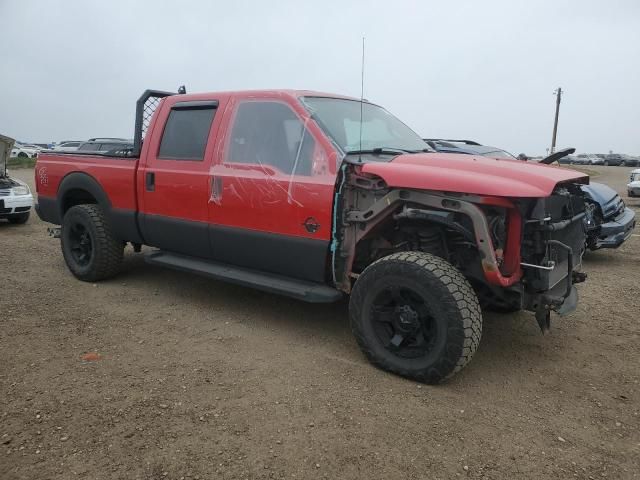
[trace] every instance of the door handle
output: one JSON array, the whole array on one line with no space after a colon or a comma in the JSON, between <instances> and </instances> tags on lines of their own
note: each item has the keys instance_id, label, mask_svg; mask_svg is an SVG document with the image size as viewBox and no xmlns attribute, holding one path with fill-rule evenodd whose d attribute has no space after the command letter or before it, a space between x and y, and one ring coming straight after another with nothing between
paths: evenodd
<instances>
[{"instance_id":1,"label":"door handle","mask_svg":"<svg viewBox=\"0 0 640 480\"><path fill-rule=\"evenodd\" d=\"M223 181L222 177L212 176L210 181L211 183L211 190L210 201L219 205L221 204L222 196L223 185Z\"/></svg>"},{"instance_id":2,"label":"door handle","mask_svg":"<svg viewBox=\"0 0 640 480\"><path fill-rule=\"evenodd\" d=\"M155 173L153 172L147 172L145 176L145 186L146 190L151 192L156 190L155 189Z\"/></svg>"}]
</instances>

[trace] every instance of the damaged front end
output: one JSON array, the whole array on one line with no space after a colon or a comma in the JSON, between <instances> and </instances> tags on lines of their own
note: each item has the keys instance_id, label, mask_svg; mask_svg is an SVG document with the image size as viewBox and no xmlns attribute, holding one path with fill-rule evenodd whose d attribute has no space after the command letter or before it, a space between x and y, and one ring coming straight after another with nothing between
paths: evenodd
<instances>
[{"instance_id":1,"label":"damaged front end","mask_svg":"<svg viewBox=\"0 0 640 480\"><path fill-rule=\"evenodd\" d=\"M565 184L557 187L551 196L537 201L524 225L522 245L523 291L523 307L527 310L535 312L536 318L543 332L550 328L550 311L553 310L562 315L572 312L576 308L578 295L574 284L583 282L587 275L581 272L582 260L585 249L586 229L584 219L586 214L584 201L579 186L574 184Z\"/></svg>"},{"instance_id":2,"label":"damaged front end","mask_svg":"<svg viewBox=\"0 0 640 480\"><path fill-rule=\"evenodd\" d=\"M345 162L342 166L334 205L335 219L332 247L332 272L335 286L348 293L354 281L365 268L379 258L401 251L423 251L444 258L462 273L474 288L482 305L502 311L528 310L534 313L543 333L549 329L551 310L563 315L576 309L577 293L574 285L585 280L586 275L580 272L585 243L585 205L578 183L560 183L549 196L542 198L512 198L444 191L420 190L389 187L382 177L364 172L359 164Z\"/></svg>"}]
</instances>

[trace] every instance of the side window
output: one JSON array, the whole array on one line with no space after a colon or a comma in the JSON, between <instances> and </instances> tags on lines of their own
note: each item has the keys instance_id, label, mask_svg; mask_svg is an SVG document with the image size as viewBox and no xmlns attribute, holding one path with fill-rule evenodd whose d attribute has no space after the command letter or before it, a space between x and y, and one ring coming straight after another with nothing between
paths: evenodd
<instances>
[{"instance_id":1,"label":"side window","mask_svg":"<svg viewBox=\"0 0 640 480\"><path fill-rule=\"evenodd\" d=\"M96 146L97 147L99 148L100 144L90 143L86 143L82 145L79 148L80 151L95 151L97 150Z\"/></svg>"},{"instance_id":2,"label":"side window","mask_svg":"<svg viewBox=\"0 0 640 480\"><path fill-rule=\"evenodd\" d=\"M260 101L246 101L238 105L227 151L226 163L234 163L268 165L276 168L286 174L311 175L315 145L315 140L289 106L280 102Z\"/></svg>"},{"instance_id":3,"label":"side window","mask_svg":"<svg viewBox=\"0 0 640 480\"><path fill-rule=\"evenodd\" d=\"M207 141L216 109L210 106L205 108L175 108L171 110L165 126L157 158L180 160L203 161Z\"/></svg>"}]
</instances>

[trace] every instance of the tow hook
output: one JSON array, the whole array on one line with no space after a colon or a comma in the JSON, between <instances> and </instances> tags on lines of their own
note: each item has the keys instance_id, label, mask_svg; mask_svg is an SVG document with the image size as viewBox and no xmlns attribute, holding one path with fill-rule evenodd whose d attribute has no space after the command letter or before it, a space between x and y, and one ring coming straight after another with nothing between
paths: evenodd
<instances>
[{"instance_id":1,"label":"tow hook","mask_svg":"<svg viewBox=\"0 0 640 480\"><path fill-rule=\"evenodd\" d=\"M48 227L47 230L49 236L53 238L60 238L61 234L61 227Z\"/></svg>"}]
</instances>

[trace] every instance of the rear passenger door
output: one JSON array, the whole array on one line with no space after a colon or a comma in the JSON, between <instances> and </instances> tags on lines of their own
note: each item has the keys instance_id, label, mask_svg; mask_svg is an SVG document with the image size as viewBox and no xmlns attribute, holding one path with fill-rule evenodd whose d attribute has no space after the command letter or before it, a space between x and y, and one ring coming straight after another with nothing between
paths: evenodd
<instances>
[{"instance_id":1,"label":"rear passenger door","mask_svg":"<svg viewBox=\"0 0 640 480\"><path fill-rule=\"evenodd\" d=\"M211 257L208 236L209 171L217 123L219 103L217 99L193 101L175 101L176 97L171 97L163 107L156 122L161 128L155 127L149 142L146 160L139 173L142 177L137 186L143 189L140 208L141 214L140 224L145 243L168 251L205 258Z\"/></svg>"}]
</instances>

